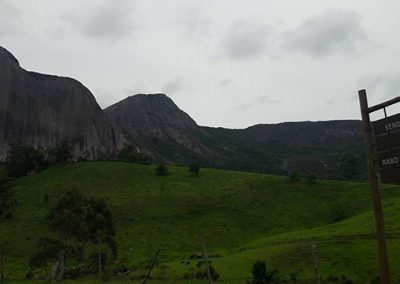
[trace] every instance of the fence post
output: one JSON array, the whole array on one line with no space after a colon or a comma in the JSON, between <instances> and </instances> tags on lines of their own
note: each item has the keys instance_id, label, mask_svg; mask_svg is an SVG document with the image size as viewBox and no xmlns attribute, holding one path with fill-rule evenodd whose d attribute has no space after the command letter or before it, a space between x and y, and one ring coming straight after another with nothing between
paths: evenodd
<instances>
[{"instance_id":1,"label":"fence post","mask_svg":"<svg viewBox=\"0 0 400 284\"><path fill-rule=\"evenodd\" d=\"M318 257L318 253L317 246L315 242L313 242L312 247L313 264L315 273L316 280L316 284L320 284L321 282L320 277L319 264Z\"/></svg>"},{"instance_id":2,"label":"fence post","mask_svg":"<svg viewBox=\"0 0 400 284\"><path fill-rule=\"evenodd\" d=\"M4 266L4 246L2 243L0 246L0 282L1 284L5 283Z\"/></svg>"},{"instance_id":3,"label":"fence post","mask_svg":"<svg viewBox=\"0 0 400 284\"><path fill-rule=\"evenodd\" d=\"M152 270L157 259L159 255L160 251L160 249L158 249L153 257L148 269L148 270L145 276L143 283L144 284L146 283L151 271Z\"/></svg>"},{"instance_id":4,"label":"fence post","mask_svg":"<svg viewBox=\"0 0 400 284\"><path fill-rule=\"evenodd\" d=\"M200 239L202 248L203 256L205 260L207 274L209 282L211 284L213 283L212 277L211 273L210 268L208 257L205 244L204 239L201 233L200 234Z\"/></svg>"}]
</instances>

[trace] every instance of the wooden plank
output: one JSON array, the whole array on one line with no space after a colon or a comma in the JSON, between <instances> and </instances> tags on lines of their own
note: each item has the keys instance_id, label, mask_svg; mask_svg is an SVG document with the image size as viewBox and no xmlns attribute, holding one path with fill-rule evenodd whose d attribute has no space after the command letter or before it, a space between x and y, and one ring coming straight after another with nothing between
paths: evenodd
<instances>
[{"instance_id":1,"label":"wooden plank","mask_svg":"<svg viewBox=\"0 0 400 284\"><path fill-rule=\"evenodd\" d=\"M367 114L374 112L381 109L385 108L389 106L400 102L400 96L387 101L374 106L372 106L366 109ZM360 91L364 91L366 90L362 90Z\"/></svg>"},{"instance_id":2,"label":"wooden plank","mask_svg":"<svg viewBox=\"0 0 400 284\"><path fill-rule=\"evenodd\" d=\"M383 169L380 171L382 184L383 183L400 183L400 168L396 167L397 168L391 168Z\"/></svg>"},{"instance_id":3,"label":"wooden plank","mask_svg":"<svg viewBox=\"0 0 400 284\"><path fill-rule=\"evenodd\" d=\"M381 170L389 168L398 168L400 171L400 149L394 149L396 150L391 150L383 152L378 153L377 158L378 156L378 165L380 169Z\"/></svg>"},{"instance_id":4,"label":"wooden plank","mask_svg":"<svg viewBox=\"0 0 400 284\"><path fill-rule=\"evenodd\" d=\"M391 116L373 122L374 130L375 135L379 135L385 133L389 133L398 130L400 130L400 114L396 114L396 115Z\"/></svg>"},{"instance_id":5,"label":"wooden plank","mask_svg":"<svg viewBox=\"0 0 400 284\"><path fill-rule=\"evenodd\" d=\"M394 132L377 136L375 136L376 144L376 148L378 152L398 148L400 147L400 131L395 131L397 132Z\"/></svg>"}]
</instances>

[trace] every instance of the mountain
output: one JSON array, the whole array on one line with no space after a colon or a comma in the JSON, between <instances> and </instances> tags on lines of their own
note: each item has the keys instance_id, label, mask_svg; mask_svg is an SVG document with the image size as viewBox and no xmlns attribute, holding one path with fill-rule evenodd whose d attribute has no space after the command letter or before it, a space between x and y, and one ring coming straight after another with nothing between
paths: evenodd
<instances>
[{"instance_id":1,"label":"mountain","mask_svg":"<svg viewBox=\"0 0 400 284\"><path fill-rule=\"evenodd\" d=\"M358 167L359 177L365 177L361 122L357 121L298 122L275 124L262 124L243 129L230 129L199 126L190 116L183 111L165 94L137 95L131 96L103 110L99 106L91 92L79 82L74 79L30 72L21 68L17 59L5 49L0 47L0 160L4 160L10 145L17 142L43 148L53 147L63 142L69 142L74 158L83 157L88 159L109 158L116 157L118 152L127 145L133 146L134 151L144 153L156 162L186 165L192 163L197 163L201 166L239 170L285 174L295 171L305 174L315 174L321 177L332 178L339 177L340 156L348 152L354 153L359 160Z\"/></svg>"},{"instance_id":2,"label":"mountain","mask_svg":"<svg viewBox=\"0 0 400 284\"><path fill-rule=\"evenodd\" d=\"M174 102L164 94L151 94L149 95L139 94L127 98L109 107L104 110L111 120L125 130L149 150L156 159L166 162L179 163L186 163L201 158L208 158L213 152L198 136L208 135L206 131L197 125L195 121L187 114L178 108Z\"/></svg>"},{"instance_id":3,"label":"mountain","mask_svg":"<svg viewBox=\"0 0 400 284\"><path fill-rule=\"evenodd\" d=\"M113 121L128 132L136 140L140 140L146 148L150 150L158 160L178 164L199 163L203 166L280 174L286 174L293 171L298 171L304 174L316 174L323 177L334 178L339 177L339 164L341 156L349 151L359 157L359 172L364 173L362 134L361 121L351 120L315 122L298 122L275 124L262 124L243 129L235 129L215 128L199 126L191 117L184 112L169 98L164 94L139 94L125 99L105 109L105 111Z\"/></svg>"},{"instance_id":4,"label":"mountain","mask_svg":"<svg viewBox=\"0 0 400 284\"><path fill-rule=\"evenodd\" d=\"M97 103L94 97L88 89L76 80L69 78L47 75L27 71L21 68L17 59L5 49L0 46L0 159L4 159L11 144L19 142L37 147L47 148L55 146L64 141L70 143L73 156L93 159L105 155L112 155L128 141L122 132L112 124Z\"/></svg>"},{"instance_id":5,"label":"mountain","mask_svg":"<svg viewBox=\"0 0 400 284\"><path fill-rule=\"evenodd\" d=\"M213 146L214 150L219 153L219 159L212 160L219 167L240 170L285 174L296 171L305 175L312 174L327 178L336 178L340 177L339 169L341 157L347 153L353 153L358 161L357 170L361 179L365 177L363 138L361 122L356 120L340 120L342 121L298 122L289 122L277 124L262 124L243 129L229 129L204 127L210 138L208 144Z\"/></svg>"}]
</instances>

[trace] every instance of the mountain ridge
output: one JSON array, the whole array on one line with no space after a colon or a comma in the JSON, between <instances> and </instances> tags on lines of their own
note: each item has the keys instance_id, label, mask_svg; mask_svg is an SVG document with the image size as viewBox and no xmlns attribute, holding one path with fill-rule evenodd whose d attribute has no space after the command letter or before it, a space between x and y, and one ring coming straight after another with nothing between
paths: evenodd
<instances>
[{"instance_id":1,"label":"mountain ridge","mask_svg":"<svg viewBox=\"0 0 400 284\"><path fill-rule=\"evenodd\" d=\"M285 122L274 124L258 124L241 129L200 126L185 112L180 109L167 95L159 93L150 95L140 94L128 97L102 110L92 93L81 83L75 79L27 71L20 67L18 60L6 49L0 47L0 159L4 160L10 145L17 142L44 148L53 147L65 141L71 145L74 158L84 157L91 160L100 158L115 159L122 148L131 145L136 152L148 155L154 162L184 165L196 162L202 166L279 174L287 174L293 171L297 171L307 174L315 173L323 177L336 178L341 155L347 152L353 152L359 157L363 157L361 122L356 120Z\"/></svg>"}]
</instances>

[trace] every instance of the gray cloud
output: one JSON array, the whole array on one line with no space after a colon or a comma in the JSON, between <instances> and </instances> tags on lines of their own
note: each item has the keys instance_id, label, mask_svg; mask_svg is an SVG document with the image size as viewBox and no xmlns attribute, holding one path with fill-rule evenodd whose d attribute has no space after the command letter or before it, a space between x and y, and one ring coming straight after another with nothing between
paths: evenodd
<instances>
[{"instance_id":1,"label":"gray cloud","mask_svg":"<svg viewBox=\"0 0 400 284\"><path fill-rule=\"evenodd\" d=\"M169 94L174 94L182 90L183 88L183 83L181 78L177 77L176 78L170 81L166 82L162 89L162 92L168 95Z\"/></svg>"},{"instance_id":2,"label":"gray cloud","mask_svg":"<svg viewBox=\"0 0 400 284\"><path fill-rule=\"evenodd\" d=\"M256 107L262 106L266 104L266 103L271 104L275 104L279 103L279 100L273 99L271 99L266 96L262 96L248 103L244 103L235 108L235 110L242 111L243 111Z\"/></svg>"},{"instance_id":3,"label":"gray cloud","mask_svg":"<svg viewBox=\"0 0 400 284\"><path fill-rule=\"evenodd\" d=\"M192 37L197 37L195 38L203 37L209 34L211 28L212 22L210 18L205 11L201 8L197 6L185 6L178 11L177 22L181 28L185 36Z\"/></svg>"},{"instance_id":4,"label":"gray cloud","mask_svg":"<svg viewBox=\"0 0 400 284\"><path fill-rule=\"evenodd\" d=\"M245 59L255 57L264 54L269 48L269 43L272 43L273 41L272 37L274 30L271 26L249 22L243 21L236 21L231 27L227 34L223 38L222 42L223 50L231 59Z\"/></svg>"},{"instance_id":5,"label":"gray cloud","mask_svg":"<svg viewBox=\"0 0 400 284\"><path fill-rule=\"evenodd\" d=\"M132 18L133 7L132 5L133 1L121 0L116 1L106 0L92 10L88 15L84 14L70 13L63 16L63 19L68 22L74 27L78 29L81 34L90 38L103 39L114 41L120 40L131 36L134 29Z\"/></svg>"},{"instance_id":6,"label":"gray cloud","mask_svg":"<svg viewBox=\"0 0 400 284\"><path fill-rule=\"evenodd\" d=\"M15 6L11 1L4 0L0 0L0 36L12 35L20 31L19 27L21 24L20 20L22 12L22 11Z\"/></svg>"},{"instance_id":7,"label":"gray cloud","mask_svg":"<svg viewBox=\"0 0 400 284\"><path fill-rule=\"evenodd\" d=\"M222 80L219 82L220 86L227 86L232 84L233 80L232 78L230 78Z\"/></svg>"},{"instance_id":8,"label":"gray cloud","mask_svg":"<svg viewBox=\"0 0 400 284\"><path fill-rule=\"evenodd\" d=\"M389 99L400 95L400 72L388 72L383 74L373 75L368 75L362 76L359 80L359 84L360 88L366 89L368 93L368 96L380 99L381 100Z\"/></svg>"},{"instance_id":9,"label":"gray cloud","mask_svg":"<svg viewBox=\"0 0 400 284\"><path fill-rule=\"evenodd\" d=\"M361 16L355 12L338 10L326 10L318 15L309 17L296 29L287 31L282 34L283 48L290 52L294 51L306 54L315 57L322 57L337 53L341 54L354 53L357 49L358 45L367 39L367 35L361 24Z\"/></svg>"}]
</instances>

